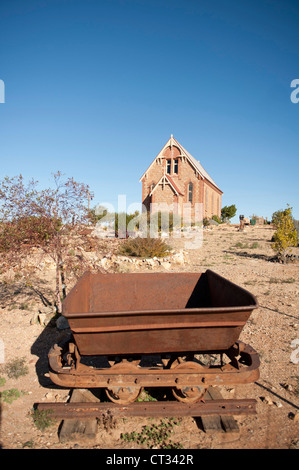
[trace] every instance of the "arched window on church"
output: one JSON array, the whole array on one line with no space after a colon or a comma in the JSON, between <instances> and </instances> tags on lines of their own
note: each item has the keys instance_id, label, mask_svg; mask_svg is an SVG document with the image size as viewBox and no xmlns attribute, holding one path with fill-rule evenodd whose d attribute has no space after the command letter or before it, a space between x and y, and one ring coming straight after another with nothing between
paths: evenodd
<instances>
[{"instance_id":1,"label":"arched window on church","mask_svg":"<svg viewBox=\"0 0 299 470\"><path fill-rule=\"evenodd\" d=\"M205 193L205 209L207 212L208 208L208 191L206 188Z\"/></svg>"},{"instance_id":2,"label":"arched window on church","mask_svg":"<svg viewBox=\"0 0 299 470\"><path fill-rule=\"evenodd\" d=\"M191 181L188 185L188 201L189 203L193 203L193 184Z\"/></svg>"}]
</instances>

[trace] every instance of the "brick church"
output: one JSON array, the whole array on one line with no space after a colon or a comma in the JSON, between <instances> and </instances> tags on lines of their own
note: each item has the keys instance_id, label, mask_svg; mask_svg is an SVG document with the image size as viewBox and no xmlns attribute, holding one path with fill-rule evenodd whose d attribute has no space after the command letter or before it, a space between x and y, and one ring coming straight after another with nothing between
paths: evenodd
<instances>
[{"instance_id":1,"label":"brick church","mask_svg":"<svg viewBox=\"0 0 299 470\"><path fill-rule=\"evenodd\" d=\"M181 212L182 213L183 204L190 203L193 209L196 203L203 203L203 217L211 218L214 214L221 218L221 197L223 193L199 162L171 135L170 138L140 179L142 183L142 203L146 210L150 211L151 203L161 203L174 204L174 211L177 212L176 206L180 206Z\"/></svg>"}]
</instances>

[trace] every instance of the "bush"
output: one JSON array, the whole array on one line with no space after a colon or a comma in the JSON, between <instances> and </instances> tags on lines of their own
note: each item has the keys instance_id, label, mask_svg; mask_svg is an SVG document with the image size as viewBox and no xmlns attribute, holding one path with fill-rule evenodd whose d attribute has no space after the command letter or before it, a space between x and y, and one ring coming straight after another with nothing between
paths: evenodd
<instances>
[{"instance_id":1,"label":"bush","mask_svg":"<svg viewBox=\"0 0 299 470\"><path fill-rule=\"evenodd\" d=\"M232 218L236 215L237 209L235 205L230 205L232 206L224 206L221 210L221 217L222 221L230 220Z\"/></svg>"},{"instance_id":2,"label":"bush","mask_svg":"<svg viewBox=\"0 0 299 470\"><path fill-rule=\"evenodd\" d=\"M170 248L164 241L159 238L149 238L151 237L144 238L138 237L134 239L129 239L124 242L119 249L119 253L123 255L139 257L145 258L160 257L164 257L169 254Z\"/></svg>"},{"instance_id":3,"label":"bush","mask_svg":"<svg viewBox=\"0 0 299 470\"><path fill-rule=\"evenodd\" d=\"M212 218L212 220L216 221L219 225L221 223L221 221L217 215L213 215Z\"/></svg>"},{"instance_id":4,"label":"bush","mask_svg":"<svg viewBox=\"0 0 299 470\"><path fill-rule=\"evenodd\" d=\"M9 378L14 378L16 379L22 376L27 375L29 371L28 366L25 365L27 359L23 358L16 358L7 363L5 367L5 371Z\"/></svg>"},{"instance_id":5,"label":"bush","mask_svg":"<svg viewBox=\"0 0 299 470\"><path fill-rule=\"evenodd\" d=\"M18 389L14 388L8 390L4 390L2 393L1 391L1 398L0 402L3 402L11 404L13 401L18 399L22 394Z\"/></svg>"},{"instance_id":6,"label":"bush","mask_svg":"<svg viewBox=\"0 0 299 470\"><path fill-rule=\"evenodd\" d=\"M170 436L173 431L174 426L179 425L181 423L179 419L171 418L166 419L168 420L160 420L159 424L146 425L142 427L142 431L139 433L135 431L131 433L122 433L120 437L124 440L128 442L134 442L141 445L145 446L149 448L158 449L182 449L183 447L182 443L170 441Z\"/></svg>"},{"instance_id":7,"label":"bush","mask_svg":"<svg viewBox=\"0 0 299 470\"><path fill-rule=\"evenodd\" d=\"M277 252L278 256L284 258L289 247L297 246L298 242L298 236L294 224L292 217L292 208L288 206L285 210L274 213L272 217L272 221L274 220L275 225L277 229L273 236L273 240L274 242L272 246L273 250Z\"/></svg>"},{"instance_id":8,"label":"bush","mask_svg":"<svg viewBox=\"0 0 299 470\"><path fill-rule=\"evenodd\" d=\"M33 421L35 425L39 430L43 431L50 426L52 426L55 422L54 418L52 416L52 410L42 410L34 409L31 414Z\"/></svg>"}]
</instances>

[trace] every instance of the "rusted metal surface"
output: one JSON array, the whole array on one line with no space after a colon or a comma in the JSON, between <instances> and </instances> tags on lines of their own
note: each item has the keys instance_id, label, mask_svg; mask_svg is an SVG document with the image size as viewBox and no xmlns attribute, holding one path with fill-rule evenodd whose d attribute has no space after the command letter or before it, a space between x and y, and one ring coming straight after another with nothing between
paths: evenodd
<instances>
[{"instance_id":1,"label":"rusted metal surface","mask_svg":"<svg viewBox=\"0 0 299 470\"><path fill-rule=\"evenodd\" d=\"M216 351L229 349L237 340L253 309L257 308L257 301L253 295L210 270L203 273L162 273L96 274L86 273L68 295L63 304L63 314L68 320L80 355L116 355L153 354L192 351Z\"/></svg>"},{"instance_id":2,"label":"rusted metal surface","mask_svg":"<svg viewBox=\"0 0 299 470\"><path fill-rule=\"evenodd\" d=\"M95 417L99 418L104 414L111 414L116 417L140 416L155 417L181 417L188 416L197 417L207 415L251 415L256 414L256 400L252 399L227 399L223 400L210 400L204 403L188 404L177 402L137 402L126 405L117 405L106 402L100 403L39 403L36 410L43 411L50 411L53 418L69 419L88 418Z\"/></svg>"},{"instance_id":3,"label":"rusted metal surface","mask_svg":"<svg viewBox=\"0 0 299 470\"><path fill-rule=\"evenodd\" d=\"M68 319L73 337L64 344L55 345L49 353L49 371L51 380L59 386L74 388L104 388L109 399L119 406L130 404L135 401L144 387L167 387L171 389L175 399L183 405L198 405L210 385L234 385L254 382L259 376L259 357L254 349L238 340L240 334L253 309L258 307L256 298L247 291L210 270L203 273L177 273L85 274L66 298L63 305L63 314ZM198 356L216 353L219 359L218 364L206 365ZM155 354L160 358L154 365L146 362Z\"/></svg>"},{"instance_id":4,"label":"rusted metal surface","mask_svg":"<svg viewBox=\"0 0 299 470\"><path fill-rule=\"evenodd\" d=\"M136 392L139 387L173 387L180 389L187 387L205 388L210 385L228 385L249 383L253 382L259 378L259 357L255 350L250 346L239 341L225 353L230 362L211 367L196 367L188 362L182 364L178 367L166 367L162 363L160 367L144 367L125 361L118 364L106 367L95 368L81 363L81 358L74 344L70 343L74 358L74 362L70 365L63 365L63 357L69 355L63 349L69 347L68 343L63 346L55 345L49 353L49 371L51 379L56 384L64 387L91 388L106 388L114 390L126 387L134 388Z\"/></svg>"}]
</instances>

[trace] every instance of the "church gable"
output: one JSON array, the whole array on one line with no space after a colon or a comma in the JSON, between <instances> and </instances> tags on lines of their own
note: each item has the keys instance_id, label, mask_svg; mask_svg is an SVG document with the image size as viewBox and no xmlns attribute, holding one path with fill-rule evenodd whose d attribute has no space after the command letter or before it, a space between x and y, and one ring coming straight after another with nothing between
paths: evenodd
<instances>
[{"instance_id":1,"label":"church gable","mask_svg":"<svg viewBox=\"0 0 299 470\"><path fill-rule=\"evenodd\" d=\"M142 183L142 201L147 210L150 210L150 204L154 202L165 202L170 203L174 201L182 206L185 203L191 203L192 207L197 203L202 203L207 209L205 215L208 215L208 212L220 216L221 197L222 193L220 189L198 161L182 146L172 136L166 143L140 179ZM208 202L211 198L211 203Z\"/></svg>"},{"instance_id":2,"label":"church gable","mask_svg":"<svg viewBox=\"0 0 299 470\"><path fill-rule=\"evenodd\" d=\"M152 196L159 186L162 186L163 191L164 190L166 185L169 185L174 194L178 196L183 194L171 177L165 174L161 177L161 178L156 185L153 186L151 191L150 196Z\"/></svg>"}]
</instances>

